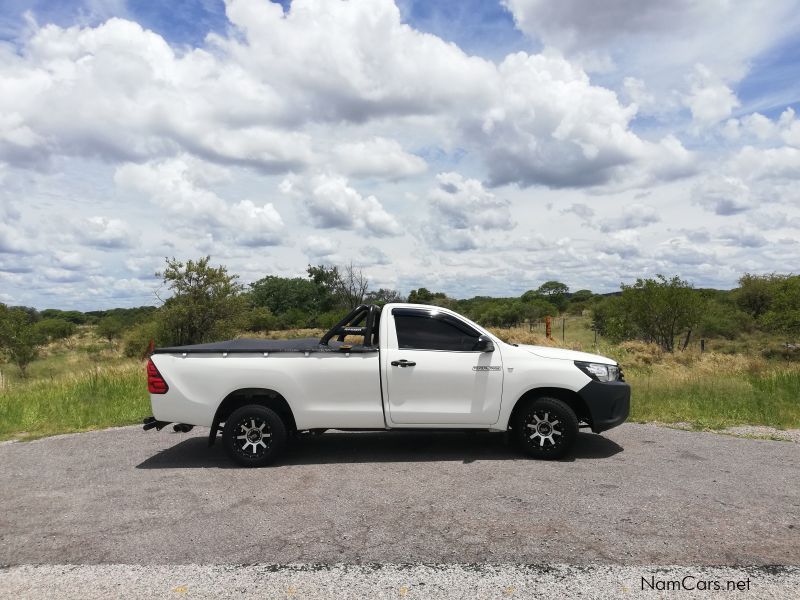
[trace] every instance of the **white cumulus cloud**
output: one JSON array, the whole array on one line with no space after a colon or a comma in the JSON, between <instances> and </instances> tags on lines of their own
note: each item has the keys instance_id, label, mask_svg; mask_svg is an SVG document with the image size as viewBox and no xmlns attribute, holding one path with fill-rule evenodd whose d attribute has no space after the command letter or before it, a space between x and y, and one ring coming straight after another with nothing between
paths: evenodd
<instances>
[{"instance_id":1,"label":"white cumulus cloud","mask_svg":"<svg viewBox=\"0 0 800 600\"><path fill-rule=\"evenodd\" d=\"M631 229L638 229L660 221L660 217L657 210L652 206L635 203L627 206L621 211L621 214L603 219L598 222L598 228L603 232L614 232Z\"/></svg>"},{"instance_id":2,"label":"white cumulus cloud","mask_svg":"<svg viewBox=\"0 0 800 600\"><path fill-rule=\"evenodd\" d=\"M734 108L739 107L740 103L733 91L717 76L702 64L697 64L690 79L691 83L690 91L685 100L686 104L691 111L693 119L700 126L712 125L730 116Z\"/></svg>"},{"instance_id":3,"label":"white cumulus cloud","mask_svg":"<svg viewBox=\"0 0 800 600\"><path fill-rule=\"evenodd\" d=\"M360 231L372 236L379 237L396 236L402 234L402 229L395 217L386 211L378 199L374 195L364 196L349 184L347 177L323 173L308 178L296 176L287 177L281 184L280 188L283 193L300 200L315 227L323 229L339 229Z\"/></svg>"},{"instance_id":4,"label":"white cumulus cloud","mask_svg":"<svg viewBox=\"0 0 800 600\"><path fill-rule=\"evenodd\" d=\"M709 176L695 186L692 193L693 201L711 212L724 216L737 214L753 208L754 204L749 187L739 178L723 176Z\"/></svg>"},{"instance_id":5,"label":"white cumulus cloud","mask_svg":"<svg viewBox=\"0 0 800 600\"><path fill-rule=\"evenodd\" d=\"M438 186L430 191L428 197L431 209L428 221L422 228L423 235L433 247L445 250L468 250L478 248L482 239L487 237L486 233L495 230L512 230L516 224L512 219L509 200L499 198L492 192L486 189L479 180L467 178L456 172L445 172L437 175Z\"/></svg>"},{"instance_id":6,"label":"white cumulus cloud","mask_svg":"<svg viewBox=\"0 0 800 600\"><path fill-rule=\"evenodd\" d=\"M74 222L74 233L79 242L85 245L105 249L118 249L131 247L134 243L133 237L129 227L124 220L102 216L94 216Z\"/></svg>"},{"instance_id":7,"label":"white cumulus cloud","mask_svg":"<svg viewBox=\"0 0 800 600\"><path fill-rule=\"evenodd\" d=\"M397 140L375 137L367 140L341 143L333 148L333 163L339 172L356 177L385 177L389 179L398 179L423 173L427 167L426 163L422 158L404 151Z\"/></svg>"},{"instance_id":8,"label":"white cumulus cloud","mask_svg":"<svg viewBox=\"0 0 800 600\"><path fill-rule=\"evenodd\" d=\"M200 238L204 232L211 232L216 236L234 240L246 246L267 246L282 243L285 227L282 218L272 203L258 204L248 199L233 202L229 202L220 197L209 185L228 176L225 170L207 166L203 162L184 156L176 158L140 164L129 163L117 168L114 179L119 187L143 193L166 212L177 223L187 223L201 230L195 234Z\"/></svg>"}]
</instances>

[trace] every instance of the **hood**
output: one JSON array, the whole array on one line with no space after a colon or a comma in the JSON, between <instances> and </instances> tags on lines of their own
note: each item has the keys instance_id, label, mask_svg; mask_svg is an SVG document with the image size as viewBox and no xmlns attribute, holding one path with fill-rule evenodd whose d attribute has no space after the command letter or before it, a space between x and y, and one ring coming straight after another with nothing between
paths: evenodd
<instances>
[{"instance_id":1,"label":"hood","mask_svg":"<svg viewBox=\"0 0 800 600\"><path fill-rule=\"evenodd\" d=\"M560 348L530 345L518 345L519 348L533 354L544 358L603 363L616 365L617 361L613 359L599 355Z\"/></svg>"}]
</instances>

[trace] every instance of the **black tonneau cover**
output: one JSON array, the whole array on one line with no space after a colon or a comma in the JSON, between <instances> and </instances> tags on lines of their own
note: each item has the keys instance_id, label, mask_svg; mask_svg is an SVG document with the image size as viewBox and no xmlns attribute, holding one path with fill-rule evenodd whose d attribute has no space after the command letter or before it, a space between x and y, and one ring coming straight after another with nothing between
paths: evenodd
<instances>
[{"instance_id":1,"label":"black tonneau cover","mask_svg":"<svg viewBox=\"0 0 800 600\"><path fill-rule=\"evenodd\" d=\"M320 339L312 338L277 340L253 339L237 339L217 342L160 348L154 349L153 354L198 353L238 353L341 352L364 353L378 351L378 324L381 307L374 305L360 305L355 308ZM347 336L358 336L363 338L364 344L346 344L344 341Z\"/></svg>"},{"instance_id":2,"label":"black tonneau cover","mask_svg":"<svg viewBox=\"0 0 800 600\"><path fill-rule=\"evenodd\" d=\"M306 338L281 340L247 339L243 338L218 342L161 348L154 349L154 354L181 353L248 353L327 352L342 352L347 351L355 353L377 352L378 348L373 346L355 345L347 345L336 341L332 341L325 345L321 344L318 338Z\"/></svg>"}]
</instances>

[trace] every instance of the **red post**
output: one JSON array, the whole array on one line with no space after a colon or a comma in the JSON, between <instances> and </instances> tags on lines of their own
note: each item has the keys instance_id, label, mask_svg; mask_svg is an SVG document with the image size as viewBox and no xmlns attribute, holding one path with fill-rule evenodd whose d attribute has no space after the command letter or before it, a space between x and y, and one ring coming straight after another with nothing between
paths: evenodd
<instances>
[{"instance_id":1,"label":"red post","mask_svg":"<svg viewBox=\"0 0 800 600\"><path fill-rule=\"evenodd\" d=\"M551 318L550 316L546 316L545 322L546 328L546 337L547 339L551 339Z\"/></svg>"},{"instance_id":2,"label":"red post","mask_svg":"<svg viewBox=\"0 0 800 600\"><path fill-rule=\"evenodd\" d=\"M147 358L153 354L155 346L154 343L154 339L150 339L147 350L145 352L142 356L141 360L143 360Z\"/></svg>"}]
</instances>

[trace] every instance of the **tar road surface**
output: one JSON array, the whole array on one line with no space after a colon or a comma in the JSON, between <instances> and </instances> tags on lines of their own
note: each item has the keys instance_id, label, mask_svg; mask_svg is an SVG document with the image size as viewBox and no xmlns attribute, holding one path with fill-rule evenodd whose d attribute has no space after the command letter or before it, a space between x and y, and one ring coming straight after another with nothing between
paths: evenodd
<instances>
[{"instance_id":1,"label":"tar road surface","mask_svg":"<svg viewBox=\"0 0 800 600\"><path fill-rule=\"evenodd\" d=\"M724 593L726 597L800 597L800 545L800 445L628 424L599 436L583 432L571 460L546 462L520 459L498 434L449 432L330 433L296 442L280 465L255 471L230 464L219 444L209 449L204 428L185 434L125 428L0 445L0 577L0 595L90 597L124 595L130 597L208 597L237 594L255 585L259 597L363 597L363 590L376 597L464 597L525 597L538 591L546 596L612 597L629 592L660 597L669 591L642 589L642 577L665 586L689 574L688 586L701 577L751 588ZM684 586L679 597L714 597L715 591L692 590Z\"/></svg>"}]
</instances>

